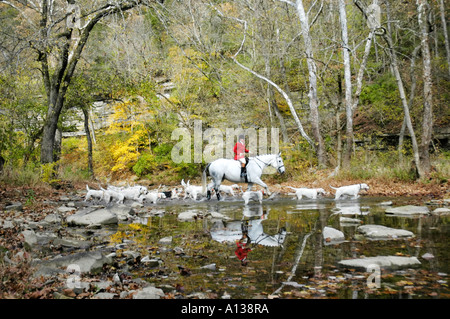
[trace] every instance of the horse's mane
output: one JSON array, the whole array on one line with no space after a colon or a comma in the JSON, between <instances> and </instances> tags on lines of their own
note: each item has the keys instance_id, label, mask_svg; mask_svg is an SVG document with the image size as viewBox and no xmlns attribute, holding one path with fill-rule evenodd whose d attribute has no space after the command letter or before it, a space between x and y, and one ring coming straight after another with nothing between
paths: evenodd
<instances>
[{"instance_id":1,"label":"horse's mane","mask_svg":"<svg viewBox=\"0 0 450 319\"><path fill-rule=\"evenodd\" d=\"M253 157L268 156L277 156L277 154L273 153L269 154L268 153L264 154L261 154L249 157L249 158Z\"/></svg>"}]
</instances>

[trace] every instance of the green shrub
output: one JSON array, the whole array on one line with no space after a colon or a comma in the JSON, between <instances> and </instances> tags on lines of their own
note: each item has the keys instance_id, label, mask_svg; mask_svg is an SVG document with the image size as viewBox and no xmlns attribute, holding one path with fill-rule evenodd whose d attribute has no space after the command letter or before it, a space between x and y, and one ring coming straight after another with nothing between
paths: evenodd
<instances>
[{"instance_id":1,"label":"green shrub","mask_svg":"<svg viewBox=\"0 0 450 319\"><path fill-rule=\"evenodd\" d=\"M150 174L156 169L157 165L156 159L154 155L148 152L143 152L139 157L136 163L132 168L133 172L139 177L141 177Z\"/></svg>"}]
</instances>

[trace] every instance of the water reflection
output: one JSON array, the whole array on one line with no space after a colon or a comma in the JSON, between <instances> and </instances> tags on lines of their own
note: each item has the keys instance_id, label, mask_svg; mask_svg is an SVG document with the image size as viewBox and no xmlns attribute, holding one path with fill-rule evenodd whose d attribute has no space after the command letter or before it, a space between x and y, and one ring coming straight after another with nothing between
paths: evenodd
<instances>
[{"instance_id":1,"label":"water reflection","mask_svg":"<svg viewBox=\"0 0 450 319\"><path fill-rule=\"evenodd\" d=\"M284 198L245 205L240 201L230 199L219 202L172 203L162 207L160 217L153 219L161 224L159 237L172 235L175 240L184 239L176 244L187 250L191 249L190 241L195 242L195 254L208 256L204 263L217 263L222 272L206 277L191 278L194 289L204 286L208 279L213 291L222 296L224 283L233 298L251 298L260 291L272 293L281 297L308 298L324 297L349 298L376 298L390 296L395 292L404 297L411 291L410 297L433 296L444 299L448 294L448 276L449 270L448 237L450 230L448 217L429 215L419 218L388 216L380 205L386 198L364 198L335 201L325 198L299 202ZM401 270L382 269L381 286L377 291L368 289L367 280L371 273L340 266L339 261L378 256L396 256L417 257L422 263L418 269L411 269L400 266ZM381 225L392 228L408 230L416 234L414 238L379 241L369 240L356 229L363 224ZM340 230L346 240L337 244L324 238L324 227ZM137 216L142 218L141 222L145 224L151 223L156 210L151 210ZM244 271L245 277L239 276L239 260L244 264L248 258L255 261ZM202 259L184 257L183 261L189 266L201 266ZM412 203L411 198L396 198L394 207ZM197 219L179 219L182 213L196 213ZM231 264L228 258L235 253L237 258ZM284 225L290 233L287 239L285 229L277 231ZM246 247L253 249L255 245L262 245L252 251L245 251ZM213 282L217 283L217 287L212 286Z\"/></svg>"},{"instance_id":2,"label":"water reflection","mask_svg":"<svg viewBox=\"0 0 450 319\"><path fill-rule=\"evenodd\" d=\"M272 235L265 233L263 227L263 222L268 219L269 210L268 206L264 212L262 204L255 206L244 206L242 213L242 219L229 221L218 220L212 225L210 233L213 240L221 243L225 242L229 242L233 243L242 239L244 235L247 237L250 244L267 246L272 247L281 246L284 242L286 235L286 231L283 227L277 234Z\"/></svg>"},{"instance_id":3,"label":"water reflection","mask_svg":"<svg viewBox=\"0 0 450 319\"><path fill-rule=\"evenodd\" d=\"M370 207L366 206L361 207L359 200L351 200L342 202L340 201L336 201L335 206L335 207L332 211L337 214L344 215L357 215L355 216L368 215L370 212L369 208Z\"/></svg>"},{"instance_id":4,"label":"water reflection","mask_svg":"<svg viewBox=\"0 0 450 319\"><path fill-rule=\"evenodd\" d=\"M323 203L313 202L307 203L308 202L304 203L298 204L295 206L296 210L318 210L323 209L327 206Z\"/></svg>"}]
</instances>

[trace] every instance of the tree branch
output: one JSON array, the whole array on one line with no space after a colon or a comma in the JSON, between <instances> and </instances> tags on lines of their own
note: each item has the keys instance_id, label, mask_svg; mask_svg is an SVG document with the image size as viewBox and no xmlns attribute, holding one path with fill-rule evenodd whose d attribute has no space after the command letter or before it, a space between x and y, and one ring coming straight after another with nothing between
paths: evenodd
<instances>
[{"instance_id":1,"label":"tree branch","mask_svg":"<svg viewBox=\"0 0 450 319\"><path fill-rule=\"evenodd\" d=\"M129 10L143 3L143 0L137 0L135 1L130 1L119 4L113 5L108 3L100 9L93 11L97 14L89 20L84 27L80 30L81 32L80 39L77 43L73 51L73 53L67 65L67 71L64 76L63 81L64 85L62 86L65 92L75 70L76 65L80 57L84 47L89 37L90 33L94 27L103 17L120 12Z\"/></svg>"},{"instance_id":2,"label":"tree branch","mask_svg":"<svg viewBox=\"0 0 450 319\"><path fill-rule=\"evenodd\" d=\"M311 28L315 23L320 15L323 9L323 2L322 0L321 5L317 13L310 24L309 26L310 30Z\"/></svg>"},{"instance_id":3,"label":"tree branch","mask_svg":"<svg viewBox=\"0 0 450 319\"><path fill-rule=\"evenodd\" d=\"M232 17L225 16L223 13L212 4L211 4L216 11L223 17L235 20L243 24L244 28L243 35L244 33L243 39L239 48L237 52L231 57L234 62L240 67L254 75L260 79L265 81L272 86L283 96L287 103L297 125L298 129L300 133L307 141L314 149L315 145L314 142L309 137L304 130L302 125L291 100L287 93L279 86L275 83L266 77L257 73L239 62L236 57L241 51L245 43L246 38L247 26L247 21Z\"/></svg>"},{"instance_id":4,"label":"tree branch","mask_svg":"<svg viewBox=\"0 0 450 319\"><path fill-rule=\"evenodd\" d=\"M285 0L276 0L282 2L295 7L295 3L291 1Z\"/></svg>"},{"instance_id":5,"label":"tree branch","mask_svg":"<svg viewBox=\"0 0 450 319\"><path fill-rule=\"evenodd\" d=\"M31 19L25 12L26 11L22 10L18 7L9 1L7 1L1 0L0 3L3 3L10 6L18 11L27 21L31 26L35 26L34 22Z\"/></svg>"}]
</instances>

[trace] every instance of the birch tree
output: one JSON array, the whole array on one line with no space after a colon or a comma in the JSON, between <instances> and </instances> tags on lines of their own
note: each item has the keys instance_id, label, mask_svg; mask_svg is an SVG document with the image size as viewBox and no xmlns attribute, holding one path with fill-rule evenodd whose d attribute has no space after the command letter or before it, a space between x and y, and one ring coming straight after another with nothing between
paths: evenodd
<instances>
[{"instance_id":1,"label":"birch tree","mask_svg":"<svg viewBox=\"0 0 450 319\"><path fill-rule=\"evenodd\" d=\"M373 4L368 8L378 8L378 10L374 9L369 13L367 23L369 27L369 34L367 38L362 59L356 78L356 88L353 96L353 89L351 69L351 59L350 52L352 51L349 45L347 21L346 8L346 4L345 0L338 0L339 16L342 38L342 45L344 69L345 93L346 125L346 147L343 160L344 167L349 167L351 158L354 140L353 127L353 119L354 113L358 106L360 96L362 89L363 78L371 48L373 39L377 30L380 26L379 10L377 0L374 0ZM338 168L340 162L338 160Z\"/></svg>"},{"instance_id":2,"label":"birch tree","mask_svg":"<svg viewBox=\"0 0 450 319\"><path fill-rule=\"evenodd\" d=\"M433 111L432 113L433 105L432 85L431 62L431 57L429 43L427 18L430 7L427 0L417 0L418 19L420 31L421 48L423 67L423 110L422 131L420 149L420 161L422 174L427 175L430 173L431 166L429 153L429 149L431 141L433 128Z\"/></svg>"},{"instance_id":3,"label":"birch tree","mask_svg":"<svg viewBox=\"0 0 450 319\"><path fill-rule=\"evenodd\" d=\"M341 30L342 38L342 45L344 68L345 97L346 121L346 147L343 159L344 168L345 167L349 168L352 151L353 141L353 115L352 92L351 70L350 59L350 50L348 42L347 23L346 11L345 6L345 0L339 0L339 13Z\"/></svg>"},{"instance_id":4,"label":"birch tree","mask_svg":"<svg viewBox=\"0 0 450 319\"><path fill-rule=\"evenodd\" d=\"M314 57L312 41L310 33L310 24L302 0L297 0L295 3L287 0L278 0L295 7L300 23L304 46L309 77L309 91L308 95L309 99L310 117L310 122L312 130L319 167L326 167L326 160L324 142L320 130L320 122L318 109L319 105L319 101L317 91L317 69Z\"/></svg>"},{"instance_id":5,"label":"birch tree","mask_svg":"<svg viewBox=\"0 0 450 319\"><path fill-rule=\"evenodd\" d=\"M447 65L449 73L449 77L450 75L450 48L448 32L446 23L445 14L444 0L440 0L440 13L441 21L443 29L446 53L447 61Z\"/></svg>"}]
</instances>

